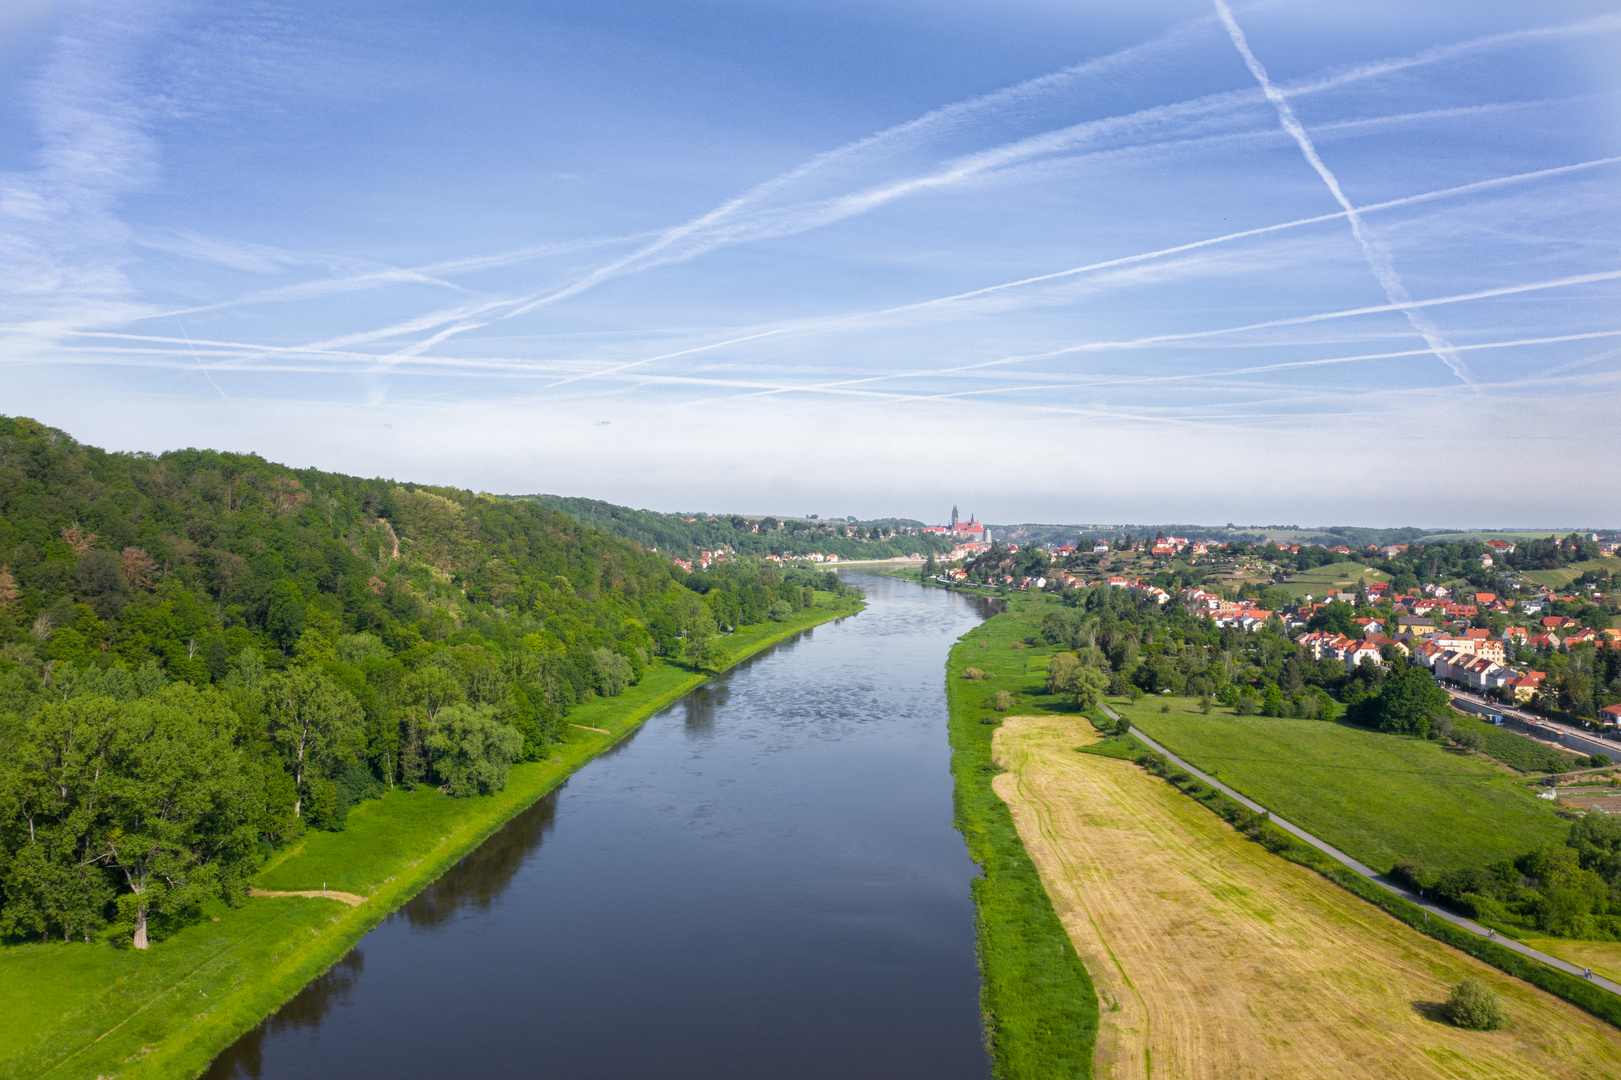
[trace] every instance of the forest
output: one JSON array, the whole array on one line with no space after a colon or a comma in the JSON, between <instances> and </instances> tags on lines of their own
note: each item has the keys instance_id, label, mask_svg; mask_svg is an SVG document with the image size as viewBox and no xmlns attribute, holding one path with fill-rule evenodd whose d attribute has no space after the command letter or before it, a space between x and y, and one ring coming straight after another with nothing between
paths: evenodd
<instances>
[{"instance_id":1,"label":"forest","mask_svg":"<svg viewBox=\"0 0 1621 1080\"><path fill-rule=\"evenodd\" d=\"M910 532L923 523L906 519L805 518L747 517L733 514L715 515L697 512L687 515L633 509L593 499L544 495L521 497L562 512L598 529L683 558L693 558L702 550L715 551L727 547L744 556L830 554L850 559L880 559L951 551L955 541L946 535Z\"/></svg>"},{"instance_id":2,"label":"forest","mask_svg":"<svg viewBox=\"0 0 1621 1080\"><path fill-rule=\"evenodd\" d=\"M351 807L390 788L429 785L454 798L500 790L512 762L543 759L576 704L635 684L655 656L701 669L718 663L717 637L740 626L786 619L820 592L851 593L834 575L740 562L689 576L660 555L540 505L452 489L288 468L252 455L188 449L159 455L106 453L27 418L0 418L0 937L81 940L116 932L139 948L209 898L241 902L248 878L268 854L311 829L341 830Z\"/></svg>"}]
</instances>

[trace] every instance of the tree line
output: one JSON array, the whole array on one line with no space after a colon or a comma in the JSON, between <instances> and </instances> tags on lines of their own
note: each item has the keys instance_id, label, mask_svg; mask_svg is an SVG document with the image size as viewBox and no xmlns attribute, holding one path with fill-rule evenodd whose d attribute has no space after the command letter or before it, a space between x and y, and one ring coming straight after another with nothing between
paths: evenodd
<instances>
[{"instance_id":1,"label":"tree line","mask_svg":"<svg viewBox=\"0 0 1621 1080\"><path fill-rule=\"evenodd\" d=\"M28 419L0 418L0 937L86 939L116 931L140 946L210 897L238 903L266 853L311 829L342 829L352 806L397 787L431 786L457 798L500 790L513 762L542 759L579 703L632 686L658 657L702 669L725 662L717 638L738 626L788 618L823 593L852 592L833 575L740 563L689 576L658 555L540 506L461 491L287 468L247 455L188 450L160 455L108 454Z\"/></svg>"}]
</instances>

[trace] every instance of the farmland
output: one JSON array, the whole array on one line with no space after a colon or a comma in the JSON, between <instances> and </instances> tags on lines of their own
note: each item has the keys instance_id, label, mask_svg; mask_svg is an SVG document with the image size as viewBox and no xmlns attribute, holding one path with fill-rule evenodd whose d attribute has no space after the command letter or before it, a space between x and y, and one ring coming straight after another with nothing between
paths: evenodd
<instances>
[{"instance_id":1,"label":"farmland","mask_svg":"<svg viewBox=\"0 0 1621 1080\"><path fill-rule=\"evenodd\" d=\"M1277 859L1170 786L1126 762L1073 752L1097 737L1076 717L1009 718L996 734L997 762L1009 771L995 779L1064 924L1096 983L1101 1007L1095 1074L1119 1077L1621 1076L1621 1033L1574 1008L1411 930L1309 871ZM1437 1020L1437 1008L1450 986L1467 974L1484 979L1502 996L1513 1019L1507 1030L1467 1033Z\"/></svg>"},{"instance_id":2,"label":"farmland","mask_svg":"<svg viewBox=\"0 0 1621 1080\"><path fill-rule=\"evenodd\" d=\"M1621 568L1621 564L1614 559L1601 559L1603 558L1574 563L1557 569L1521 571L1519 575L1528 580L1550 588L1562 588L1577 580L1584 572L1592 570L1613 572Z\"/></svg>"},{"instance_id":3,"label":"farmland","mask_svg":"<svg viewBox=\"0 0 1621 1080\"><path fill-rule=\"evenodd\" d=\"M1331 591L1353 589L1359 579L1371 584L1391 581L1390 576L1359 561L1343 561L1318 567L1291 576L1288 581L1275 587L1289 593L1297 599L1310 594L1320 599Z\"/></svg>"},{"instance_id":4,"label":"farmland","mask_svg":"<svg viewBox=\"0 0 1621 1080\"><path fill-rule=\"evenodd\" d=\"M1380 871L1402 860L1415 859L1434 872L1513 858L1543 843L1561 843L1569 829L1552 808L1515 783L1515 774L1493 761L1429 741L1375 732L1343 723L1257 716L1239 717L1222 708L1205 717L1188 698L1112 702L1112 706L1172 751L1291 821Z\"/></svg>"}]
</instances>

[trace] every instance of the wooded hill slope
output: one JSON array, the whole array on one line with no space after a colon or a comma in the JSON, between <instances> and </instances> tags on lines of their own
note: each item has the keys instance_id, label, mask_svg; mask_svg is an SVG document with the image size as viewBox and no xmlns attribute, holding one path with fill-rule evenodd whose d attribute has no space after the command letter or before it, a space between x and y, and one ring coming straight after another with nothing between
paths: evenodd
<instances>
[{"instance_id":1,"label":"wooded hill slope","mask_svg":"<svg viewBox=\"0 0 1621 1080\"><path fill-rule=\"evenodd\" d=\"M791 556L815 553L835 554L848 559L884 559L916 554L949 552L956 540L942 534L914 534L902 530L920 528L921 522L894 518L863 521L848 519L784 518L696 513L689 515L634 509L594 499L548 495L530 495L518 497L561 512L596 528L679 557L693 558L702 550L714 551L726 546L741 554Z\"/></svg>"},{"instance_id":2,"label":"wooded hill slope","mask_svg":"<svg viewBox=\"0 0 1621 1080\"><path fill-rule=\"evenodd\" d=\"M89 938L104 932L133 932L137 944L212 895L238 899L264 854L311 828L342 829L350 805L393 785L433 784L456 796L499 790L511 761L541 759L575 704L634 684L654 655L712 665L715 635L732 627L783 618L811 603L813 590L846 591L834 576L737 564L690 576L649 551L534 503L275 465L253 455L187 450L158 455L106 453L29 419L0 417L0 936Z\"/></svg>"}]
</instances>

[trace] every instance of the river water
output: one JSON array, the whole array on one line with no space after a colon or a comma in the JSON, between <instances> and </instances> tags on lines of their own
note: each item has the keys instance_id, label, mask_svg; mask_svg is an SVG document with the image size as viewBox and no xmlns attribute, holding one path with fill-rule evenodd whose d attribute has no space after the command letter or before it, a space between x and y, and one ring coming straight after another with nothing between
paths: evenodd
<instances>
[{"instance_id":1,"label":"river water","mask_svg":"<svg viewBox=\"0 0 1621 1080\"><path fill-rule=\"evenodd\" d=\"M518 817L364 938L345 959L214 1061L209 1079L344 1077L612 1078L984 1078L990 1074L981 1034L970 883L977 872L953 826L943 674L949 646L983 617L975 599L864 573L851 579L868 591L869 609L766 651L678 702Z\"/></svg>"}]
</instances>

